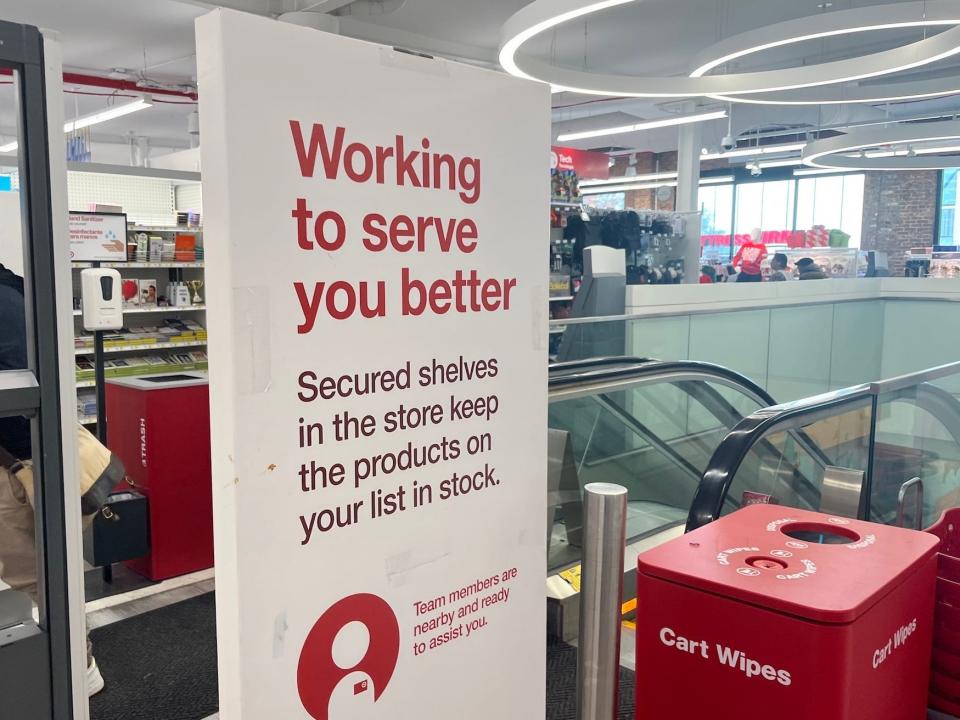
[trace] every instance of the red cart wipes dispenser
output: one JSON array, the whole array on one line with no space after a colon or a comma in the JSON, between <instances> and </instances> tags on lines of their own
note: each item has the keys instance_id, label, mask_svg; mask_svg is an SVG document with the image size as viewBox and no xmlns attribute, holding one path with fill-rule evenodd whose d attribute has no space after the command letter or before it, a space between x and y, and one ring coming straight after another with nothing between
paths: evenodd
<instances>
[{"instance_id":1,"label":"red cart wipes dispenser","mask_svg":"<svg viewBox=\"0 0 960 720\"><path fill-rule=\"evenodd\" d=\"M636 680L637 719L704 718L716 720L920 720L925 718L930 666L938 539L931 534L771 505L752 505L641 555L638 561Z\"/></svg>"}]
</instances>

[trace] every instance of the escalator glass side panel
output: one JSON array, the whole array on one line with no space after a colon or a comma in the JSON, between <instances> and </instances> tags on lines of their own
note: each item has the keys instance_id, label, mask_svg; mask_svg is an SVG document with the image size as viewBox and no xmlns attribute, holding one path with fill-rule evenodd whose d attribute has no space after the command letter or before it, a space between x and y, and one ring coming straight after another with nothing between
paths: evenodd
<instances>
[{"instance_id":1,"label":"escalator glass side panel","mask_svg":"<svg viewBox=\"0 0 960 720\"><path fill-rule=\"evenodd\" d=\"M831 468L842 468L866 474L869 462L872 409L867 400L838 410L837 414L807 423L802 421L773 426L753 443L733 477L722 508L722 515L731 512L746 503L765 500L791 507L816 510L821 509L824 478Z\"/></svg>"},{"instance_id":2,"label":"escalator glass side panel","mask_svg":"<svg viewBox=\"0 0 960 720\"><path fill-rule=\"evenodd\" d=\"M580 561L582 542L582 488L593 481L620 484L628 489L627 540L631 542L683 523L701 476L717 445L742 418L762 405L746 391L739 393L726 382L666 379L660 382L643 381L631 386L617 383L612 390L593 389L590 393L552 400L549 409L550 460L548 514L549 569L553 571Z\"/></svg>"},{"instance_id":3,"label":"escalator glass side panel","mask_svg":"<svg viewBox=\"0 0 960 720\"><path fill-rule=\"evenodd\" d=\"M938 520L943 511L960 504L960 377L954 375L885 393L878 396L878 419L874 454L870 517L877 522L890 523L896 522L900 490L904 483L914 478L920 478L923 486L922 518L917 522L914 495L905 502L905 524L911 527L928 527Z\"/></svg>"}]
</instances>

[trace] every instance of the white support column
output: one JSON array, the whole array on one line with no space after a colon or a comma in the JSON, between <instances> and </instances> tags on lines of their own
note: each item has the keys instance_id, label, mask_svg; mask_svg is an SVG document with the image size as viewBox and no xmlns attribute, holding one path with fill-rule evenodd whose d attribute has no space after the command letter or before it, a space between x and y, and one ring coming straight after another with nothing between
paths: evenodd
<instances>
[{"instance_id":1,"label":"white support column","mask_svg":"<svg viewBox=\"0 0 960 720\"><path fill-rule=\"evenodd\" d=\"M678 175L675 208L677 212L699 212L699 194L700 161L702 142L702 127L700 123L690 123L679 126L677 169ZM685 283L697 283L699 279L700 227L694 223L688 223L687 234L687 246L685 250ZM684 114L696 112L695 103L687 103L684 107Z\"/></svg>"}]
</instances>

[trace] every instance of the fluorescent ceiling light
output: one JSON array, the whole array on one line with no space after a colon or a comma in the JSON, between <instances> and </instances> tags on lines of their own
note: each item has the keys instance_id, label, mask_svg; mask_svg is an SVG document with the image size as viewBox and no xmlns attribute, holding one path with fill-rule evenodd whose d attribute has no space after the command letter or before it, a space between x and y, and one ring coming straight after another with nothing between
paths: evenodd
<instances>
[{"instance_id":1,"label":"fluorescent ceiling light","mask_svg":"<svg viewBox=\"0 0 960 720\"><path fill-rule=\"evenodd\" d=\"M800 151L806 146L806 143L795 143L791 144L760 146L739 149L718 153L709 153L705 155L701 155L701 160L720 159L751 156L793 152Z\"/></svg>"},{"instance_id":2,"label":"fluorescent ceiling light","mask_svg":"<svg viewBox=\"0 0 960 720\"><path fill-rule=\"evenodd\" d=\"M113 106L101 111L80 117L65 123L64 130L67 133L111 120L152 106L151 101L144 99L140 99L133 102L120 105Z\"/></svg>"},{"instance_id":3,"label":"fluorescent ceiling light","mask_svg":"<svg viewBox=\"0 0 960 720\"><path fill-rule=\"evenodd\" d=\"M64 126L64 132L68 133L108 121L153 106L149 99L139 99L126 104L109 107L104 110L83 116L66 122ZM15 151L18 146L17 141L0 146L0 153L7 153Z\"/></svg>"},{"instance_id":4,"label":"fluorescent ceiling light","mask_svg":"<svg viewBox=\"0 0 960 720\"><path fill-rule=\"evenodd\" d=\"M927 154L948 153L960 153L960 146L944 146L942 147L933 147L916 149L916 153L919 155Z\"/></svg>"},{"instance_id":5,"label":"fluorescent ceiling light","mask_svg":"<svg viewBox=\"0 0 960 720\"><path fill-rule=\"evenodd\" d=\"M794 171L793 175L798 177L805 176L810 176L832 174L841 174L851 171L839 168L837 169L799 169Z\"/></svg>"},{"instance_id":6,"label":"fluorescent ceiling light","mask_svg":"<svg viewBox=\"0 0 960 720\"><path fill-rule=\"evenodd\" d=\"M578 184L582 188L602 185L617 184L638 183L662 180L669 180L674 179L678 176L678 172L664 172L660 173L645 174L633 176L621 176L605 179L597 179L583 180Z\"/></svg>"},{"instance_id":7,"label":"fluorescent ceiling light","mask_svg":"<svg viewBox=\"0 0 960 720\"><path fill-rule=\"evenodd\" d=\"M862 155L859 153L849 153L845 156L855 158L864 157L872 159L880 158L901 157L905 157L910 155L910 149L901 149L899 150L883 150L867 151ZM960 152L960 146L942 146L940 147L931 147L914 149L915 155L928 155L946 153L954 154Z\"/></svg>"},{"instance_id":8,"label":"fluorescent ceiling light","mask_svg":"<svg viewBox=\"0 0 960 720\"><path fill-rule=\"evenodd\" d=\"M610 193L643 190L651 190L663 187L678 187L678 180L665 180L658 182L653 182L638 184L626 184L586 187L581 189L581 195L585 196ZM703 178L700 181L699 185L712 185L730 183L734 182L734 178L731 174L730 176L718 176Z\"/></svg>"},{"instance_id":9,"label":"fluorescent ceiling light","mask_svg":"<svg viewBox=\"0 0 960 720\"><path fill-rule=\"evenodd\" d=\"M585 188L581 189L581 195L585 196L618 192L654 189L661 187L673 187L677 185L676 181L670 182L665 181L663 182L640 184L627 184L604 186L600 186Z\"/></svg>"},{"instance_id":10,"label":"fluorescent ceiling light","mask_svg":"<svg viewBox=\"0 0 960 720\"><path fill-rule=\"evenodd\" d=\"M557 141L562 142L634 132L659 128L675 126L726 118L728 113L724 110L716 111L643 122L635 124L595 130L563 134L558 136Z\"/></svg>"},{"instance_id":11,"label":"fluorescent ceiling light","mask_svg":"<svg viewBox=\"0 0 960 720\"><path fill-rule=\"evenodd\" d=\"M758 163L759 167L763 169L798 166L802 165L802 161L799 157L790 159L762 161Z\"/></svg>"},{"instance_id":12,"label":"fluorescent ceiling light","mask_svg":"<svg viewBox=\"0 0 960 720\"><path fill-rule=\"evenodd\" d=\"M803 151L803 160L805 165L817 168L848 170L929 170L956 167L958 158L949 154L937 155L937 153L949 153L950 142L960 140L960 121L952 120L932 123L898 124L880 128L854 131L847 134L815 141L809 144ZM923 153L910 151L917 144L923 144Z\"/></svg>"}]
</instances>

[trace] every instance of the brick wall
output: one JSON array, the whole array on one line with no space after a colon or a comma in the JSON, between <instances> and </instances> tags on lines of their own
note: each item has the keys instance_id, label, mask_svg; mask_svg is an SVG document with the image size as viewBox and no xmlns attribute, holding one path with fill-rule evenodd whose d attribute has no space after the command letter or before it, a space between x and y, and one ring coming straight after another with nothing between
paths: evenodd
<instances>
[{"instance_id":1,"label":"brick wall","mask_svg":"<svg viewBox=\"0 0 960 720\"><path fill-rule=\"evenodd\" d=\"M625 176L631 159L636 158L635 170L637 175L645 175L660 172L676 171L676 158L677 152L672 152L658 154L651 152L639 152L634 155L617 156L615 162L610 171L610 177ZM625 204L628 209L672 211L675 205L675 188L669 188L670 192L669 198L658 202L656 198L656 190L635 190L626 192Z\"/></svg>"},{"instance_id":2,"label":"brick wall","mask_svg":"<svg viewBox=\"0 0 960 720\"><path fill-rule=\"evenodd\" d=\"M660 172L673 172L677 170L678 156L677 150L662 153L642 152L631 155L617 156L610 170L610 177L625 176L631 158L635 157L637 161L635 167L637 175L650 174ZM656 190L642 190L630 191L626 193L625 204L628 209L670 211L675 210L676 188L667 188L662 191L665 196L669 190L669 196L660 201L656 200ZM701 171L730 168L728 160L712 160L701 163Z\"/></svg>"},{"instance_id":3,"label":"brick wall","mask_svg":"<svg viewBox=\"0 0 960 720\"><path fill-rule=\"evenodd\" d=\"M903 274L905 252L908 248L933 245L936 222L939 173L935 171L900 171L896 172L866 172L862 234L862 249L885 251L888 255L892 275L899 276Z\"/></svg>"}]
</instances>

